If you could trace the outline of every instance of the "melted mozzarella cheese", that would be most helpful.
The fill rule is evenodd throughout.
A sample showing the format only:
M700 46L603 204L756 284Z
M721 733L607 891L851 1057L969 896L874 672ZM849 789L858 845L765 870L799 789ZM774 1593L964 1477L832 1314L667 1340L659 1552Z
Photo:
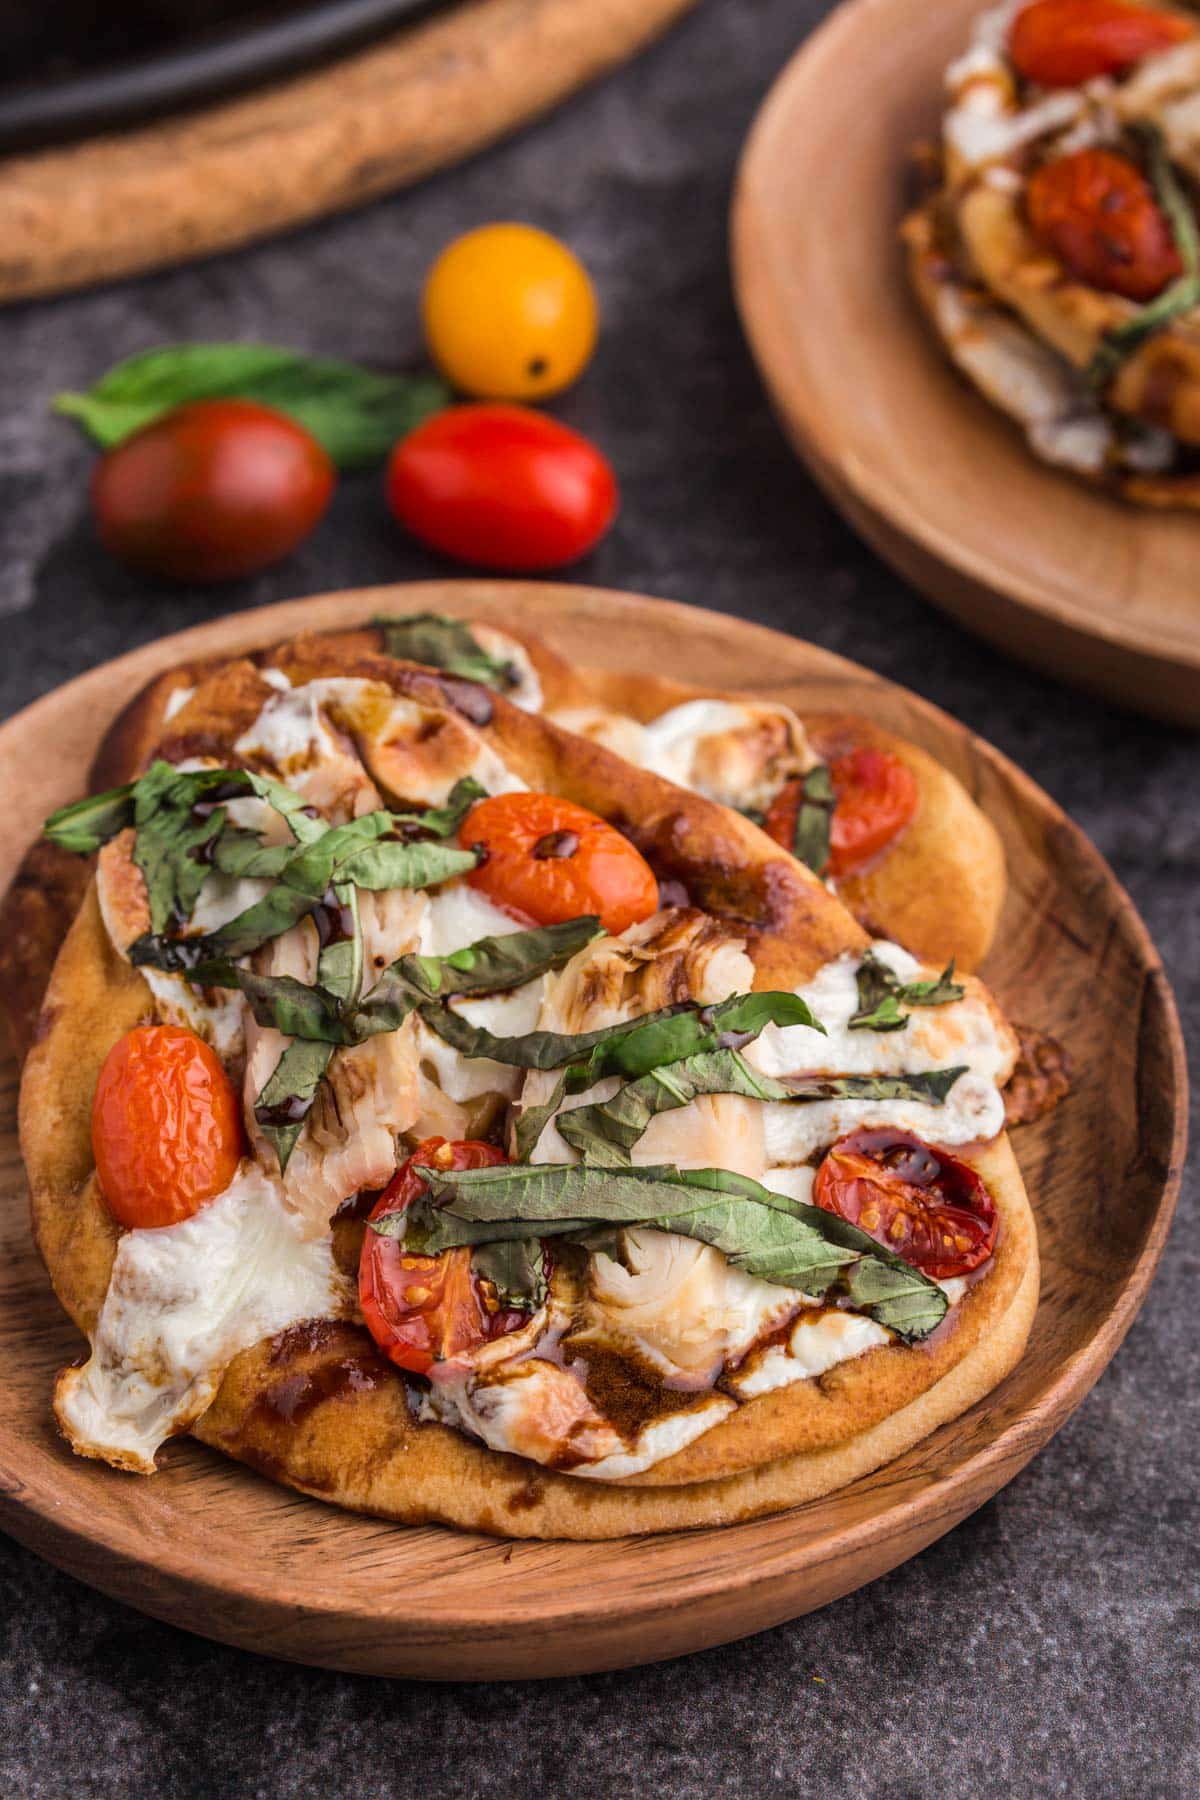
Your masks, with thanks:
M446 956L484 937L508 935L525 928L461 878L443 885L430 899L418 946L423 955ZM442 1040L418 1017L415 1022L419 1059L443 1093L461 1103L493 1092L512 1098L517 1094L524 1071L486 1058L465 1057ZM518 1036L536 1028L547 979L543 975L505 993L454 1002L455 1010L467 1020L498 1035Z
M566 730L608 749L637 766L648 766L649 752L645 729L636 719L600 706L588 706L560 710L548 715L553 723Z
M233 990L197 990L182 976L143 966L138 970L154 998L157 1016L160 1020L190 1029L211 1045L226 1068L241 1066L245 1055L245 1009L241 994Z
M670 709L643 727L642 767L715 801L737 808L767 806L785 780L812 767L816 759L809 748L802 724L787 707L701 698Z
M792 1290L752 1277L732 1266L720 1252L694 1239L668 1232L633 1227L622 1232L622 1261L600 1252L591 1258L585 1331L574 1333L573 1342L585 1342L589 1328L604 1339L630 1346L667 1375L697 1386L710 1386L727 1362L738 1359L763 1333L796 1310L801 1297Z
M153 1473L155 1453L167 1437L187 1429L209 1405L231 1360L242 1350L302 1320L346 1316L351 1308L348 1290L333 1261L329 1239L302 1241L276 1183L247 1161L229 1188L189 1219L167 1228L130 1230L122 1235L87 1363L63 1371L56 1386L54 1411L75 1451L138 1472Z
M740 1399L747 1399L800 1380L814 1378L845 1361L891 1342L892 1333L865 1315L832 1309L801 1315L783 1344L776 1344L749 1358L746 1369L733 1372L728 1381Z
M487 654L504 663L515 680L515 685L503 689L504 697L511 703L526 711L539 713L543 704L543 693L540 679L527 650L523 645L503 631L484 623L476 622L471 625L471 632L479 645Z
M833 1100L804 1104L764 1103L766 1154L771 1164L805 1163L813 1153L862 1124L891 1125L949 1145L992 1139L1004 1126L1004 1102L999 1088L1012 1071L1016 1042L980 993L969 990L963 1000L942 1006L912 1009L904 1029L887 1033L849 1029L849 1019L858 1009L855 958L846 955L825 966L800 993L825 1029L824 1036L805 1026L768 1027L742 1053L753 1066L776 1078L809 1074L909 1075L940 1068L967 1065L942 1105L903 1100ZM905 982L922 976L921 966L897 945L877 944L874 952Z
M380 701L390 692L379 684L348 676L314 680L296 688L281 688L266 701L256 720L236 742L233 749L239 757L266 759L283 774L342 756L343 749L331 732L326 709L335 704L349 712L361 711L366 700Z

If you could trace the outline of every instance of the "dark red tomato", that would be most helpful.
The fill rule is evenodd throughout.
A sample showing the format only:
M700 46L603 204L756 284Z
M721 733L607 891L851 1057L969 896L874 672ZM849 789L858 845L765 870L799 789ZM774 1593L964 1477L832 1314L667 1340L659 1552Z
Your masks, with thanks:
M589 552L611 525L619 503L615 477L606 459L582 436L543 414L515 404L457 405L431 417L393 449L387 477L387 499L395 516L414 536L435 549L468 564L511 571L540 571L571 563Z
M859 748L835 759L829 766L835 801L831 822L829 872L836 878L858 873L890 845L915 815L920 793L913 772L896 755L872 748ZM793 848L797 813L803 797L803 782L799 779L787 783L773 801L765 822L766 831L787 849Z
M367 1227L360 1260L359 1295L364 1321L380 1349L399 1366L424 1375L436 1364L468 1352L522 1324L526 1315L500 1308L488 1286L474 1275L470 1247L456 1248L434 1257L406 1253L402 1241L382 1236ZM459 1170L496 1166L508 1160L501 1151L483 1142L451 1142L437 1136L424 1141L402 1165L371 1213L371 1219L406 1209L428 1189L416 1172L418 1166Z
M813 1196L818 1206L849 1221L926 1274L939 1280L963 1275L979 1267L993 1252L997 1229L997 1212L984 1182L969 1165L907 1131L887 1128L857 1130L833 1145L817 1171Z
M458 834L464 847L483 847L486 858L466 879L500 907L543 926L596 913L607 931L615 935L659 910L658 885L652 870L635 847L611 825L587 809L555 796L521 792L492 796L477 803L465 818Z
M164 415L111 450L96 465L92 480L92 502L100 539L109 552L138 569L179 581L206 583L242 578L285 557L313 530L327 508L335 483L334 465L321 445L295 422L270 408L249 401L230 399L196 402Z
M1057 257L1076 280L1142 303L1151 299L1181 273L1181 264L1169 224L1146 177L1131 160L1107 149L1082 149L1039 166L1029 181L1026 204L1030 225L1036 238Z
M101 1194L112 1216L125 1227L163 1227L187 1219L231 1184L243 1150L239 1099L215 1052L199 1036L181 1027L160 1025L135 1028L117 1041L102 1065L93 1101L92 1144Z
M1178 15L1130 0L1035 0L1018 14L1010 31L1009 50L1016 69L1026 79L1051 88L1075 86L1100 75L1119 74L1146 57L1195 35L1195 24Z

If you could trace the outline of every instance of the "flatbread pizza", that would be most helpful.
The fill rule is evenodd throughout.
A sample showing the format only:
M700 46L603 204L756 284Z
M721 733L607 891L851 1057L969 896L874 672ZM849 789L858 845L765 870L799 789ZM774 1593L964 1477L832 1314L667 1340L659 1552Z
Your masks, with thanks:
M1200 165L1193 122L1200 99L1200 23L1189 9L1137 0L1014 0L982 11L968 45L946 73L947 107L929 195L903 225L913 287L943 346L966 379L1021 427L1035 456L1143 505L1194 508L1200 503L1200 249L1194 200Z
M76 1452L149 1476L167 1439L183 1432L323 1500L402 1522L436 1521L515 1536L603 1537L746 1518L828 1492L888 1460L989 1392L1020 1357L1038 1299L1037 1233L1003 1123L1019 1043L983 984L870 937L822 881L742 813L635 765L467 675L414 666L353 635L305 638L170 682L128 712L104 751L111 786L49 822L57 852L95 857L95 874L56 961L22 1079L21 1129L38 1243L60 1301L90 1341L87 1357L58 1376L54 1413Z
M571 664L544 641L482 622L425 614L376 621L356 631L318 634L312 639L348 656L381 651L487 683L523 710L535 712L675 784L750 816L823 878L870 933L901 943L919 957L973 971L993 941L1005 893L1004 861L998 834L958 780L923 749L859 715L821 712L800 717L783 703L704 689L645 672L617 671ZM95 772L98 787L154 739L167 712L205 671L193 668L168 672L135 700L111 733Z

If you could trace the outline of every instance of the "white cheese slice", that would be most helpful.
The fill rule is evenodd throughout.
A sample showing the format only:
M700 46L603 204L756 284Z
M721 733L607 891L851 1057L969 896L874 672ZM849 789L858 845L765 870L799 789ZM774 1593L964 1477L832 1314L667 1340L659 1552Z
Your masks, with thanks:
M811 767L816 762L799 719L787 707L700 698L674 707L643 727L642 766L676 784L699 792L708 798L733 807L766 807L787 778Z
M304 1320L347 1316L352 1306L347 1286L334 1263L329 1238L302 1240L276 1183L251 1162L244 1162L230 1187L187 1220L167 1228L130 1230L121 1237L88 1361L59 1375L54 1406L60 1426L77 1452L143 1473L153 1472L155 1453L167 1437L187 1429L209 1405L231 1360L244 1348Z

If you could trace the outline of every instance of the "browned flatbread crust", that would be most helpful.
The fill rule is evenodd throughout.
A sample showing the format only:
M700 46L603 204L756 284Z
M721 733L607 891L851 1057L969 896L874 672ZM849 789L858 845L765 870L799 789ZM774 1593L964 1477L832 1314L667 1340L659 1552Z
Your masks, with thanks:
M928 752L858 715L817 713L803 720L814 749L823 760L859 747L873 747L895 754L915 776L920 794L916 817L871 869L839 882L838 896L871 934L898 941L920 958L943 965L952 959L967 973L979 967L994 938L1005 893L1004 856L998 833L956 778ZM673 707L701 697L730 698L732 694L642 673L572 666L543 641L510 631L527 652L541 682L548 712L594 704L647 723ZM93 787L111 786L142 767L161 734L170 696L216 671L212 663L187 666L159 677L130 703L107 736L93 771ZM309 634L302 641L324 668L351 666L382 651L383 635L377 627ZM282 666L278 646L246 659L255 666Z
M1020 1356L1037 1301L1037 1251L1032 1217L1012 1153L1003 1137L972 1156L995 1197L1002 1223L996 1257L940 1333L922 1347L894 1344L867 1353L821 1377L750 1401L695 1444L630 1484L607 1484L546 1470L513 1456L494 1453L445 1426L415 1422L402 1376L380 1359L362 1327L324 1323L295 1328L236 1357L194 1435L294 1486L340 1504L406 1522L441 1521L518 1536L603 1537L750 1517L831 1490L895 1455L990 1390ZM378 679L402 695L468 719L522 779L591 807L629 830L659 869L685 882L695 903L744 929L760 987L797 986L833 956L865 946L864 934L819 882L742 817L638 770L469 684L310 637L281 648L272 659L297 682L331 673ZM52 975L37 1041L25 1064L20 1119L37 1240L60 1300L82 1329L95 1325L118 1236L96 1192L90 1149L90 1106L99 1068L110 1046L152 1008L144 982L111 951L93 890L71 930ZM268 690L250 662L218 671L170 723L162 748L169 757L208 751L225 756Z

